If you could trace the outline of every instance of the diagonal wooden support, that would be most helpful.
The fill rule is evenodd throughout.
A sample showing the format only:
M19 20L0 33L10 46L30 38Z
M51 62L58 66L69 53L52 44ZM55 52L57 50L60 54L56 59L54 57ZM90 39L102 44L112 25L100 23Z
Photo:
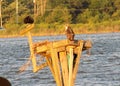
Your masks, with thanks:
M47 57L45 57L49 67L51 71L53 76L55 78L55 82L56 80L55 74L52 63L51 58L50 58L46 56Z

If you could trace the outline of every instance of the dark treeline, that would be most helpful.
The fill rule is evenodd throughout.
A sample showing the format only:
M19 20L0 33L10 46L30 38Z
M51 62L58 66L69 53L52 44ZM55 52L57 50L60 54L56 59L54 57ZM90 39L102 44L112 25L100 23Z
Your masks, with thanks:
M2 0L2 14L3 24L11 23L15 23L17 22L20 24L22 24L25 17L25 16L30 15L33 17L35 12L36 19L36 23L61 23L70 23L74 24L79 23L91 23L89 22L95 23L99 23L105 21L115 21L120 19L120 0L36 0L35 7L36 7L34 10L34 5L33 0L18 0L18 14L17 16L16 7L16 0ZM17 19L18 17L18 21Z

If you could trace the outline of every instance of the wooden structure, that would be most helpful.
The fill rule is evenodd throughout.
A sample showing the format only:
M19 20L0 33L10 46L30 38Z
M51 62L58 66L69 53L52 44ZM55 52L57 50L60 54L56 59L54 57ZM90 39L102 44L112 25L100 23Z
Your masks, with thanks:
M30 47L31 59L33 67L33 72L36 72L47 66L49 66L49 67L56 82L57 86L74 86L74 84L76 77L79 64L84 41L82 40L69 41L69 40L52 41L47 41L34 43L32 42L32 38L30 32L30 30L34 27L33 23L32 25L29 25L25 30L21 31L21 34L27 33L28 37L29 45ZM43 56L46 61L47 62L45 62L41 64L37 64L36 55L38 55Z

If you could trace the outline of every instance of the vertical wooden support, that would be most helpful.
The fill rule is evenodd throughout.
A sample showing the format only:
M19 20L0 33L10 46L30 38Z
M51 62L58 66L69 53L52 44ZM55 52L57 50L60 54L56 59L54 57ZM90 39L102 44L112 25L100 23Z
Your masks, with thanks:
M33 49L33 46L31 34L30 32L27 33L28 39L30 50L30 52L32 60L33 68L33 72L36 72L37 70L37 65L36 67L37 63L36 65L36 60Z
M74 84L76 77L78 69L79 64L82 51L83 45L83 41L80 41L79 44L77 52L77 58L75 64L75 66L73 70L73 82L72 80L73 85L71 86L74 86Z
M62 72L63 85L64 84L63 86L68 86L68 78L69 80L68 73L68 64L66 55L66 51L63 51L59 53L60 57L61 66Z
M62 82L60 70L60 65L58 59L58 53L56 49L53 49L53 44L51 42L51 48L50 49L51 55L53 66L54 71L55 73L55 77L53 77L57 80L56 81L57 86L62 86L63 83Z
M69 50L70 55L69 66L69 86L72 86L72 81L73 69L73 57L74 59L73 54L73 50L72 45Z
M66 49L64 52L64 50L59 52L59 58L58 55L57 48L53 48L52 42L51 45L50 51L51 55L52 63L51 67L52 71L51 71L53 74L56 81L57 86L74 86L74 84L76 77L78 69L79 63L79 62L81 55L83 45L83 41L79 41L78 46L75 47L74 45L70 46L67 47L69 51L68 51L70 58L69 56L69 60L67 58L67 54ZM74 59L74 58L74 49L78 51L76 53L77 55L76 59ZM75 64L73 64L73 60L75 60ZM60 63L59 61L60 58ZM69 62L69 65L68 63Z
M56 81L55 73L53 67L51 60L50 62L51 58L47 57L45 57L50 69L52 73L55 80Z

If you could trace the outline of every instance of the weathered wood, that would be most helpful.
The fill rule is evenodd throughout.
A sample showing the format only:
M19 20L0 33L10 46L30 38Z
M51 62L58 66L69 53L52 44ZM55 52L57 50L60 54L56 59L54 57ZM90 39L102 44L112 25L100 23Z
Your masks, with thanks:
M42 44L38 44L40 45L36 47L37 52L36 50L36 52L32 51L35 49L32 49L32 42L30 40L32 40L30 36L30 33L29 35L29 42L31 49L32 60L33 66L33 72L36 72L47 66L49 66L50 69L56 82L57 86L74 86L74 84L78 68L80 56L82 51L83 43L83 41L82 40L78 41L75 43L70 43L66 40L59 41L55 42L47 42ZM37 66L36 61L35 55L34 54L36 53L45 56L47 63L39 64L41 65ZM75 62L74 67L73 65L74 55L73 57L74 53L77 54L76 64ZM68 64L67 53L71 54L70 55L69 66Z
M35 72L36 72L48 66L48 63L46 62L44 63L43 63L38 66L35 67L37 68Z
M30 32L27 33L29 45L30 49L30 53L32 58L33 70L33 72L36 72L37 70L37 66L35 54L33 48L33 46L31 34Z
M70 55L69 64L69 85L67 86L72 86L73 82L72 81L73 76L72 78L73 72L73 58L74 60L73 53L73 46L70 46L69 51Z
M62 86L62 81L61 77L60 68L58 57L58 53L54 47L53 49L53 44L51 42L51 49L50 50L52 59L51 57L53 65L53 67L55 74L55 76L56 82L58 86Z
M67 45L68 45L68 41L66 40L59 40L61 41L56 41L52 42L53 46L53 48L58 48L63 47ZM43 52L50 50L51 42L49 42L45 45L42 45L36 48L36 53Z
M71 42L67 40L62 40L58 41L54 41L52 42L53 44L53 48L55 48L61 50L58 48L62 48L68 46L78 46L78 42L80 41L75 42L77 41L73 42ZM49 51L50 49L51 44L50 46L51 42L47 42L46 44L36 47L36 53Z
M64 85L64 86L68 86L68 78L69 80L68 73L68 64L66 55L66 51L63 51L59 53L60 57L59 56L61 65L62 72L61 70L62 74L62 77Z
M34 24L28 24L27 27L20 32L21 35L25 34L29 32L30 32L31 28L32 30L34 26Z
M47 57L45 57L50 69L55 80L56 81L57 80L55 76L55 74L52 63L51 58L46 56Z
M83 41L79 41L79 46L76 48L78 48L76 61L75 64L73 71L73 77L72 84L73 82L72 86L74 86L74 84L76 77L78 69L79 64L82 51L83 45Z
M22 31L21 34L27 33L28 39L30 50L31 57L33 68L33 72L37 72L47 66L49 66L49 67L56 82L57 86L74 86L75 79L77 74L79 63L80 58L83 47L83 45L84 41L82 40L68 41L70 40L51 41L53 42L47 41L34 43L33 44L31 35L30 31L32 27L33 29L33 26L28 26L26 30ZM46 61L45 63L38 65L37 64L36 53L38 56L38 54L44 57L45 57ZM75 60L74 57L74 54L78 55L77 56ZM67 59L67 55L70 55L69 60ZM74 59L75 61L75 62L74 64Z
M33 47L32 44L32 42L30 40L32 40L30 36L30 33L29 35L29 44L31 45L30 47L36 48L36 52L33 51L35 49L31 49L32 51L31 51L33 67L33 72L36 72L47 66L49 66L50 69L56 82L57 86L74 86L74 82L76 77L77 72L79 63L79 61L81 54L83 45L83 41L82 40L74 42L70 42L66 40L51 42L46 42L37 44L35 45L39 45L37 47ZM34 55L37 51L37 54L43 55L46 59L47 63L42 64L41 63L38 67L36 63L35 55ZM73 67L74 54L77 54L77 57L76 62ZM68 64L67 53L69 53L70 54L69 65Z
M79 63L82 51L88 49L92 47L91 42L87 42L82 40L65 40L53 41L49 42L51 41L46 41L34 43L33 44L32 39L30 31L34 26L34 24L31 24L27 26L26 29L22 30L20 33L20 34L24 34L27 33L28 39L30 50L31 57L33 68L33 72L36 72L42 69L47 66L49 66L50 69L56 82L57 86L74 86L75 79L77 74ZM46 61L45 63L38 65L37 66L37 62L36 55L40 55L44 57L45 57ZM68 56L69 54L69 59L67 58ZM73 55L77 55L77 57L76 57Z

